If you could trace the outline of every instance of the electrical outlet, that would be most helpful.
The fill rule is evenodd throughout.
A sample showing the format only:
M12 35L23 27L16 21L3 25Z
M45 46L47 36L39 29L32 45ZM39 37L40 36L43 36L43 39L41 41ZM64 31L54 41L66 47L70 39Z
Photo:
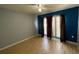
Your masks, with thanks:
M73 38L74 38L73 34L72 37Z

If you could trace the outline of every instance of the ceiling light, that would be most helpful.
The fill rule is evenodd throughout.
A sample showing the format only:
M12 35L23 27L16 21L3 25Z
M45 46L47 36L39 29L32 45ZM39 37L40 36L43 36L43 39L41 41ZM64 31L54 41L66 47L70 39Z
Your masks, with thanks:
M43 10L40 8L37 10L40 12Z
M42 12L42 7L41 9L42 5L40 4L38 4L38 11L41 12Z

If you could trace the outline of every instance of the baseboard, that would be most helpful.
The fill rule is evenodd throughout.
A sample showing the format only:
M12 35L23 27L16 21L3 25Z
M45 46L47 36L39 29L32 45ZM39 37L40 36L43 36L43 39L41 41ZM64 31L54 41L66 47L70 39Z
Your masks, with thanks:
M32 38L36 36L39 36L37 35L33 35L33 36L26 38L22 40L9 45L2 48L0 48L0 52L1 51L8 48L18 44L27 40Z
M67 42L78 46L78 43L77 42L65 41Z

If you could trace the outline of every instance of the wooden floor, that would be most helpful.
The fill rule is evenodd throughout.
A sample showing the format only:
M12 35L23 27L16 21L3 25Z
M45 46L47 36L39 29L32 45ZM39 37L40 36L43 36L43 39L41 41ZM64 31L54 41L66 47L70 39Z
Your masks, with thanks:
M79 52L79 50L78 46L77 46L73 44L65 43L61 43L59 40L58 38L58 40L54 38L52 39L51 40L46 37L42 38L43 37L35 37L31 39L30 39L16 45L6 49L2 51L0 51L0 53L5 54L78 54Z

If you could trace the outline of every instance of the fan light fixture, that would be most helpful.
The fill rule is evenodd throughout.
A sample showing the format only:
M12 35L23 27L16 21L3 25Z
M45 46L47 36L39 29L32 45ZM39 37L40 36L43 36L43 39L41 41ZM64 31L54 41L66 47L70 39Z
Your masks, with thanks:
M40 12L43 10L40 8L37 10Z
M38 11L41 12L42 12L41 5L42 4L38 4Z

